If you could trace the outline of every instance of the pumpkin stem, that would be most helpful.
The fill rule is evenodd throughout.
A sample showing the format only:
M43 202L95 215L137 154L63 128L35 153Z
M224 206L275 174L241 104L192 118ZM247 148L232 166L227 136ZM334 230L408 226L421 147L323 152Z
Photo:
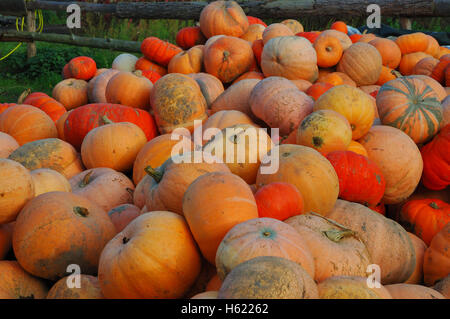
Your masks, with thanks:
M150 166L148 166L144 168L144 171L149 175L158 183L160 182L163 176L163 174L159 171L155 169L154 169Z
M134 190L130 188L126 188L126 190L131 196L132 198L134 194Z
M397 78L402 77L402 74L399 72L395 70L392 70L389 72Z
M101 118L105 125L106 124L113 124L114 122L109 119L106 115L103 115Z
M122 241L124 245L125 244L128 242L129 242L130 239L126 237L124 237Z
M84 188L86 186L90 183L90 178L93 172L94 171L91 171L85 175L79 184L80 189L81 188Z
M355 235L355 232L351 230L347 229L346 230L342 230L330 229L332 230L322 231L322 232L326 237L334 242L339 242L342 238Z
M21 94L18 99L18 104L23 104L23 102L28 96L31 92L31 89L29 88L27 89L21 93Z
M80 216L82 217L86 217L90 214L89 213L88 209L83 207L76 206L72 208L74 209L73 210L75 214Z
M438 203L432 202L428 205L434 209L438 209L440 207L436 204Z

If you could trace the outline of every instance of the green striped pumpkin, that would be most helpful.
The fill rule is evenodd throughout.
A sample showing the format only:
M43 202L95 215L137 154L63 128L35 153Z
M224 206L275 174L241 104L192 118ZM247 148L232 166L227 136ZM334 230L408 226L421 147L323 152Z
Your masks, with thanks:
M412 77L401 77L396 79L389 81L381 87L376 98L376 102L379 114L382 124L392 126L401 130L411 137L416 144L423 143L432 138L439 130L440 124L443 119L443 110L437 94L433 90L430 86L420 79Z

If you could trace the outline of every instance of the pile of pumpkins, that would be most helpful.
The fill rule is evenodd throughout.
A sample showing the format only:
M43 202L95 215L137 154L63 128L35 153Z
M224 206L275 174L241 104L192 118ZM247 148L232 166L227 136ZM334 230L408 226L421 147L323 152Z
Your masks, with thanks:
M93 58L77 57L68 62L62 72L64 79L54 87L52 94L24 92L17 104L0 104L0 298L395 298L450 298L450 97L450 50L439 45L433 37L419 32L386 39L370 34L348 36L346 23L336 21L329 30L305 32L299 21L287 20L267 26L261 19L247 16L235 1L215 1L204 7L197 26L180 29L175 45L151 36L142 41L143 58L124 53L115 58L111 69L98 69ZM229 160L214 153L217 146L231 144L231 149L246 151L245 161ZM256 128L268 143L254 145L244 135ZM222 133L232 127L236 133L228 140L225 134L202 135L210 127ZM274 157L278 163L277 170L267 174L266 169ZM79 285L71 285L74 269L80 269ZM250 154L257 154L257 161L250 161ZM271 129L278 129L279 135L271 134Z

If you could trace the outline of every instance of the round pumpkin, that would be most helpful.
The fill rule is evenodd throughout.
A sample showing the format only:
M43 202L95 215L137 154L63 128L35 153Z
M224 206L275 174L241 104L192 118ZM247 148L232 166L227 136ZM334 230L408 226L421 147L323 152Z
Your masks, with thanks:
M380 267L381 284L389 284L403 282L409 278L414 271L415 267L415 251L411 240L405 229L394 221L360 204L349 202L342 200L337 200L336 204L332 210L326 214L326 217L354 231L366 246L368 250L372 263Z
M0 271L2 275L0 278L0 299L45 299L48 292L48 289L44 281L29 274L15 261L8 261L0 261Z
M277 76L272 76L260 81L253 89L249 98L249 104L254 115L265 122L272 128L279 128L280 135L287 135L297 127L307 115L312 112L313 100L303 92L299 90L293 83L285 78Z
M43 111L31 105L17 105L10 107L0 114L0 132L6 133L14 138L20 145L41 139L57 137L58 133L55 125L52 119Z
M269 256L261 256L249 260L240 264L231 271L224 281L219 291L218 299L314 299L318 298L318 293L317 286L309 274L297 263L281 257Z
M8 158L11 153L15 150L20 147L20 146L14 138L10 135L6 133L0 132L0 158Z
M289 218L284 222L294 228L305 242L314 258L315 269L316 269L314 278L316 282L321 282L329 277L338 276L367 276L366 270L371 261L369 253L365 245L356 234L355 232L342 226L335 222L312 212L307 214L299 215Z
M316 52L310 42L303 37L291 36L286 36L282 37L277 37L268 41L264 46L261 57L261 69L266 77L273 76L281 76L291 80L302 79L314 82L318 76L317 57Z
M100 168L89 169L76 175L70 179L70 184L72 189L72 193L84 197L102 208L106 212L119 205L125 204L129 204L133 202L133 194L134 186L130 179L125 175L112 169L104 167L98 167Z
M224 87L222 83L219 79L214 76L207 73L192 73L187 75L194 79L200 87L202 94L206 101L207 107L210 108L212 104L220 94L224 91Z
M379 78L382 67L382 57L375 47L367 43L358 42L351 45L348 49L343 49L345 50L339 63L337 69L340 72L346 73L348 75L355 81L358 86L375 84Z
M163 134L170 133L177 128L184 128L188 129L192 132L194 128L194 120L203 121L207 118L206 111L207 106L206 101L201 92L200 87L194 79L182 74L175 73L166 75L156 82L153 88L150 101L160 133Z
M118 123L113 123L106 118L106 124L95 128L86 135L81 146L81 155L84 164L88 169L98 167L108 167L118 171L124 172L130 170L133 166L136 157L141 148L146 144L147 140L145 134L141 128L134 124L126 122Z
M258 189L263 186L273 182L287 182L295 185L303 196L304 200L304 211L307 212L313 211L321 214L325 214L333 208L339 193L339 183L337 175L332 165L327 159L314 149L304 146L298 145L284 144L279 146L275 146L263 159L257 175L256 184ZM278 170L273 167L273 165L278 165Z
M348 49L352 44L352 42L348 35L346 33L338 31L339 30L330 29L324 31L319 34L316 40L316 42L319 37L330 37L337 38L341 43L342 47L344 51Z
M439 60L433 57L424 57L416 63L412 71L412 74L417 75L422 75L431 76L432 72L435 67L439 62Z
M217 35L224 35L238 37L242 36L247 30L249 26L249 22L246 15L237 2L233 1L214 1L203 8L200 14L200 27L203 34L208 38Z
M71 186L69 182L65 176L58 172L52 169L44 168L33 170L30 173L33 181L35 192L35 196L45 193L55 191L71 192L72 190Z
M203 45L197 45L185 51L183 51L174 56L170 61L168 67L168 73L179 73L184 74L197 73L202 71L203 65Z
M302 24L298 21L294 19L287 19L280 22L290 28L293 33L296 34L304 31L304 28Z
M383 201L387 204L393 204L400 203L413 193L421 178L423 167L423 161L418 148L412 139L401 130L389 126L381 125L371 127L368 133L358 141L364 146L369 156L369 159L375 163L380 169L386 181L386 186Z
M47 295L46 299L105 299L101 291L100 285L97 277L81 274L77 280L79 280L79 287L76 286L77 282L69 277L63 277L52 286ZM69 286L69 282L72 286Z
M257 208L253 194L249 186L239 177L231 173L230 172L214 172L205 174L199 177L188 186L183 198L183 213L189 225L189 227L203 255L210 263L214 264L217 249L220 243L228 231L235 225L247 220L259 217Z
M60 103L54 99L45 94L38 92L29 94L23 101L22 104L32 105L37 107L43 111L56 123L59 118L66 112L66 108Z
M0 184L0 224L4 224L15 220L17 216L26 203L34 197L35 191L34 184L30 172L18 162L8 159L0 159L0 175L2 176Z
M435 284L446 277L450 274L450 223L447 223L433 238L429 246L425 252L423 268L424 276L424 281L426 285L430 286Z
M447 96L447 93L444 87L437 81L431 77L430 76L422 75L411 75L410 78L414 78L422 80L426 84L431 87L433 91L437 94L438 98L439 101L443 101Z
M427 57L431 56L423 52L413 52L415 53L410 53L403 55L399 66L399 70L401 74L405 76L412 75L415 66L418 62Z
M313 111L329 109L335 111L343 115L349 121L352 131L352 139L357 140L366 134L372 126L375 115L375 101L367 94L357 88L347 85L339 85L330 89L320 96L314 105Z
M330 36L319 36L314 43L314 48L316 52L317 56L317 63L319 67L325 68L332 67L338 64L343 54L343 50L341 42L337 38Z
M123 299L132 298L181 298L195 281L200 272L201 266L200 255L184 218L177 214L164 211L157 211L143 214L134 220L121 232L116 235L105 247L100 258L98 275L102 292L108 298L119 298Z
M67 273L67 267L72 264L77 264L82 270L83 274L95 274L97 270L100 254L106 244L115 235L115 228L105 211L95 204L81 196L66 192L51 192L40 195L29 202L21 212L16 221L13 234L13 247L16 258L22 267L31 274L45 279L56 280Z
M387 285L385 287L389 292L394 299L446 299L442 294L435 290L421 285L402 283Z
M79 80L70 78L62 81L57 84L53 89L52 93L52 97L59 102L64 105L67 110L70 110L88 103L88 83L83 80Z
M123 204L118 206L117 206L112 209L108 212L108 215L111 219L116 229L117 233L121 232L131 221L138 217L141 213L140 208L134 205L130 204Z
M169 158L163 165L156 169L148 166L144 170L154 179L146 197L146 204L148 211L159 210L166 210L183 215L184 211L183 206L183 198L189 186L199 177L211 172L229 172L228 167L217 158L212 156L208 153L197 151L193 152L189 152ZM197 161L198 157L202 161Z
M400 49L396 43L392 40L385 38L379 38L377 37L368 43L373 46L377 49L380 54L382 58L382 64L387 67L391 69L396 69L399 65L401 60L402 54Z
M80 56L74 58L68 62L68 70L70 73L72 78L84 80L89 80L95 76L97 71L97 67L96 63L92 58L85 56Z
M381 285L379 286L369 287L367 278L359 276L336 276L334 277L330 277L318 284L319 298L322 299L392 299L392 297L387 289Z
M112 76L106 85L105 94L107 103L126 105L135 108L148 109L150 105L150 93L153 87L153 85L150 80L143 76L141 71L135 71L134 73L126 72L120 72Z
M295 34L287 25L280 23L273 23L266 27L263 32L262 35L263 44L265 45L269 40L275 38L275 37L294 36Z
M201 28L198 26L188 26L190 27L185 27L179 30L176 35L176 39L175 39L178 46L185 50L195 46L198 45L206 43L206 39L202 32L201 33Z
M47 168L52 169L60 173L69 179L83 170L83 166L79 155L73 147L68 143L56 138L51 138L47 139L43 139L28 143L23 145L14 151L8 158L20 163L29 170L35 170L41 168Z
M119 55L113 60L112 65L112 69L115 69L121 71L131 72L135 71L135 66L137 62L138 58L135 55L127 53L124 53Z
M315 149L325 156L331 152L345 150L347 149L352 138L352 130L348 121L344 116L333 110L319 110L312 113L305 117L298 127L296 137L296 144L307 146Z

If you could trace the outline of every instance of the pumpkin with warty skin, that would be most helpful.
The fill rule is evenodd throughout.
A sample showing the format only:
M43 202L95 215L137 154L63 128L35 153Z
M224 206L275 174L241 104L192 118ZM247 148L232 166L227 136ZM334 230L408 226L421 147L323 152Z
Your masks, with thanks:
M70 110L86 104L88 103L88 83L83 80L79 80L70 78L62 81L55 85L52 91L52 97L63 105L68 110Z
M446 299L443 295L437 291L431 288L416 284L398 283L397 284L387 285L385 287L389 292L394 299L410 299L408 300L415 299Z
M282 182L274 182L263 186L256 191L255 195L255 199L258 209L259 218L263 217L274 218L283 221L290 217L304 213L304 199L300 192L293 184Z
M73 147L73 146L68 143L56 138L52 138L48 139L43 139L28 143L23 145L14 151L8 158L20 163L29 170L33 170L41 168L47 168L52 169L60 173L69 179L83 170L83 166L79 155Z
M59 280L52 286L47 295L46 299L105 299L101 291L100 285L97 277L89 275L80 274L79 280L80 284L80 287L68 287L67 281L71 279L68 277L64 277Z
M352 138L352 131L349 122L344 116L333 110L319 110L312 113L305 117L297 129L296 140L296 144L310 147L315 149L325 156L330 152L346 150Z
M276 76L272 76L265 79L256 84L251 93L249 99L249 103L252 111L255 116L262 120L272 128L279 128L280 135L287 135L297 127L307 115L312 112L313 100L303 92L299 90L293 83L285 78Z
M354 231L366 246L368 250L372 263L379 265L381 272L381 284L389 284L403 282L409 278L414 271L415 267L415 252L414 247L409 236L404 228L394 221L358 203L354 203L338 199L333 209L324 216Z
M285 144L273 147L263 160L259 169L256 181L256 185L258 189L265 185L275 182L287 182L295 185L302 195L304 199L304 212L314 211L320 214L325 214L333 208L339 193L339 181L336 173L333 167L329 161L317 151L311 148L299 145ZM267 173L269 169L274 168L274 161L278 161L278 170ZM274 159L274 156L280 157Z
M381 171L376 164L371 161L366 157L350 151L338 151L327 154L327 158L333 166L339 178L339 197L346 200L363 204L366 206L375 206L380 202L384 194L385 188L385 180Z
M129 122L135 124L141 128L145 134L148 140L150 140L157 135L157 131L155 123L152 116L147 111L117 104L99 103L97 104L90 104L74 109L68 116L64 124L64 134L65 140L79 150L84 138L91 130L104 124L103 116L114 122Z
M247 220L259 217L257 208L253 194L249 186L240 177L225 171L204 174L191 183L184 194L183 201L183 213L189 225L189 227L203 255L210 263L214 264L217 249L228 231L235 225ZM208 205L203 204L207 201Z
M183 196L190 185L199 177L208 173L215 172L230 172L229 168L217 158L205 152L195 151L171 157L158 168L146 167L145 170L153 179L150 187L147 191L146 200L146 204L148 211L159 210L168 210L178 214L183 215ZM197 158L202 158L201 162L196 161Z
M0 132L0 158L8 158L11 153L15 150L20 147L20 146L14 138L8 134L4 133L5 132Z
M387 204L396 204L401 202L410 196L419 183L423 169L423 159L417 146L411 138L401 130L389 126L381 125L376 125L371 128L367 134L358 141L366 150L370 160L376 164L380 169L386 181L386 186L384 195L382 200Z
M35 197L41 194L50 192L55 191L60 191L71 192L72 190L71 186L68 180L65 176L58 172L54 170L46 168L42 168L34 170L30 172L33 182L35 190Z
M142 75L142 71L135 71L134 73L126 72L120 72L112 76L106 85L105 96L108 103L124 105L145 110L149 109L150 105L150 93L153 87L153 85L151 81Z
M264 46L261 57L261 69L266 77L273 76L282 76L291 80L302 79L314 82L318 76L317 57L316 53L311 43L304 38L295 36L286 36L270 39Z
M27 202L33 198L35 193L34 184L31 175L27 169L18 162L8 159L0 159L0 175L2 176L0 184L0 225L14 221L21 210Z
M155 63L149 60L144 57L140 57L136 62L135 66L136 70L147 71L153 71L157 73L161 76L163 76L167 74L167 70L166 68Z
M193 151L193 143L189 138L173 139L171 134L164 134L154 138L143 146L137 155L133 165L133 181L136 186L146 175L145 168L148 166L155 168L160 166L173 155L172 152L175 145L180 146L181 151L187 150L189 151Z
M104 167L98 167L100 168L88 169L73 177L69 180L72 189L72 193L84 197L102 208L106 212L119 205L125 204L129 204L133 202L133 192L135 187L130 179L125 175L112 169Z
M345 73L351 77L355 81L358 86L375 84L379 78L382 67L382 59L380 54L375 47L367 43L358 42L351 45L348 49L343 49L345 50L339 63L337 69L337 71Z
M423 263L425 251L427 248L427 246L424 241L412 233L408 232L409 237L412 241L415 251L416 260L416 264L415 269L413 273L404 283L411 284L421 284L423 281Z
M358 276L337 276L333 277L330 277L319 283L318 286L319 295L320 299L393 299L389 292L384 286L380 285L380 287L376 286L371 287L367 284L368 280L366 277Z
M204 65L206 72L216 77L224 83L230 83L242 74L250 70L251 67L254 62L254 55L250 44L245 40L230 36L222 36L209 46L204 48Z
M219 79L214 76L207 73L199 72L201 73L192 73L187 75L194 79L200 87L202 93L206 101L208 109L212 104L221 93L224 92L224 87L222 83Z
M117 233L121 232L130 222L136 218L141 215L141 211L139 207L131 204L122 204L111 209L108 213L108 215L111 219L116 229Z
M304 268L309 275L313 278L315 273L314 259L306 243L300 234L291 226L278 220L271 218L258 218L245 221L231 228L221 242L218 248L215 261L218 276L223 281L230 272L238 265L248 260L261 256L269 256L282 257L295 262Z
M421 199L408 201L403 205L400 213L399 222L409 231L413 233L423 240L429 246L434 236L448 223L450 223L450 204L438 199L429 199Z
M435 235L430 244L430 245L425 252L423 268L424 276L424 281L426 285L430 286L435 284L446 277L450 274L450 223L447 223L441 231Z
M178 46L185 50L189 49L194 46L203 44L207 41L205 37L201 31L201 28L198 26L191 26L189 27L185 27L179 30L176 35L176 42Z
M218 299L318 299L318 294L317 285L303 267L292 261L281 257L269 256L261 256L249 260L243 263L234 268L225 279L219 291Z
M19 265L17 261L5 261L0 261L0 271L2 275L0 278L0 299L45 299L48 292L47 284L42 279L34 277L28 273Z
M66 274L68 265L73 264L79 265L84 274L93 274L97 272L100 254L107 242L112 239L115 233L115 228L105 211L95 204L81 196L66 192L50 192L38 196L28 202L21 212L16 221L13 234L13 247L16 258L22 267L31 274L45 279L56 280Z
M343 115L349 121L352 131L352 139L357 140L366 134L372 126L375 115L375 101L367 94L357 88L347 85L339 85L330 89L320 96L314 105L313 111L328 109L335 111Z
M178 128L185 128L192 132L194 129L194 121L203 121L207 119L206 108L207 108L206 101L202 94L200 87L194 79L185 75L176 73L172 73L164 76L156 82L153 88L150 101L160 133L163 134L170 133Z
M0 260L3 260L4 258L11 249L12 245L12 235L14 224L14 222L10 222L12 223L0 224Z
M76 57L69 61L68 66L68 70L70 73L72 78L84 80L89 80L94 77L97 71L97 67L96 63L92 58L84 56Z
M37 107L43 111L56 123L59 118L66 112L66 108L60 103L54 99L45 94L41 96L39 92L35 92L27 96L23 102L23 104L31 105Z
M247 30L249 26L249 21L242 8L234 1L215 1L210 3L202 9L199 20L202 33L208 38L217 35L222 35L238 37L242 36Z
M156 211L143 214L134 220L121 232L116 235L105 247L100 258L98 273L101 289L106 298L120 298L124 299L133 298L181 298L195 281L201 270L201 258L195 242L183 217L175 213L163 211Z
M170 61L168 67L168 73L179 73L184 74L197 73L202 71L203 65L203 45L197 45L185 51L183 51L174 56Z
M113 69L110 69L106 71L90 80L88 86L88 98L89 102L94 103L107 103L106 92L106 88L108 83L110 79L121 71Z
M170 43L162 40L156 37L151 36L144 39L141 44L141 51L146 58L159 64L163 66L168 66L169 62L174 56L183 50L177 46Z
M291 226L296 230L306 243L314 258L315 268L315 274L314 278L316 282L321 282L329 277L340 276L367 276L367 268L372 262L367 248L354 231L320 215L313 213L301 214L285 220L285 223Z
M424 186L432 190L441 190L446 188L450 183L450 158L449 154L450 150L450 124L447 124L432 140L420 149L424 165L422 179Z
M0 132L4 132L11 136L21 145L34 141L47 138L53 138L57 137L57 132L56 127L52 119L43 111L31 105L15 105L10 107L0 114Z

